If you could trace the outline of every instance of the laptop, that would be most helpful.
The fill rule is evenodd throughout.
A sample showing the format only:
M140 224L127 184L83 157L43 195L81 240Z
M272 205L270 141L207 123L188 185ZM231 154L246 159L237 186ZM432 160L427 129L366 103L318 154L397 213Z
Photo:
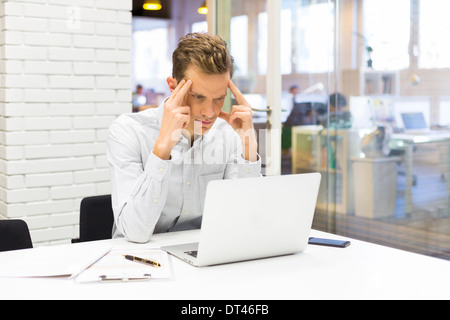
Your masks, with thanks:
M411 112L409 113L401 113L402 119L404 126L404 130L405 134L412 135L425 136L429 138L435 137L438 138L449 138L449 132L445 130L434 130L428 127L423 113L421 112Z
M192 243L161 247L167 252L195 266L207 266L297 253L302 251L306 248L313 219L321 177L319 173L301 174L239 179L216 180L209 182L207 188L199 243Z
M430 130L426 123L424 115L422 112L412 112L408 113L401 113L401 115L404 127L405 132L429 132Z

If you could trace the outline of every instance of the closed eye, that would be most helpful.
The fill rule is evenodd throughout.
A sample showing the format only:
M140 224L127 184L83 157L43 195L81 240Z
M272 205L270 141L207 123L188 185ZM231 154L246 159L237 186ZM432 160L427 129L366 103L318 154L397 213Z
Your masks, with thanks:
M201 101L206 99L206 97L200 94L192 93L191 92L191 97L196 100ZM216 103L219 103L223 101L226 97L227 96L223 96L214 99L212 100Z
M191 94L192 97L197 100L201 100L205 99L205 97L201 95L193 94Z

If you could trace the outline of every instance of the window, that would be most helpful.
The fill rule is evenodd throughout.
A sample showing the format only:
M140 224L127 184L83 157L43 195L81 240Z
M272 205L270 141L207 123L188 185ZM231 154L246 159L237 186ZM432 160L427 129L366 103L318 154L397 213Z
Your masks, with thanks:
M363 5L363 30L364 47L371 47L373 50L371 56L374 68L380 70L392 70L407 69L409 65L410 20L410 0L364 0ZM368 53L365 60L363 58L363 67L367 67Z
M244 15L233 17L232 16L230 25L231 33L230 50L235 62L235 76L246 76L248 73L248 16Z
M171 74L171 65L170 56L168 53L168 28L154 28L156 29L135 31L133 34L133 72L134 82L142 84L148 88L153 88L157 90L161 90L161 85L165 83L160 79L164 79Z
M420 3L420 12L419 51L419 68L450 68L450 43L448 40L448 35L450 31L450 20L448 17L448 13L450 9L450 1L446 0L422 0Z
M246 76L248 73L248 16L246 15L231 17L230 29L231 35L230 50L235 62L235 76ZM208 21L202 21L193 23L191 28L192 32L208 32Z
M192 28L191 29L193 33L200 32L208 32L208 22L206 21L199 21L201 22L196 22L192 24Z
M297 73L321 73L335 70L334 69L333 57L334 53L334 4L325 2L297 6L295 21L294 43L295 53L295 69ZM322 38L322 42L317 40Z
M292 74L292 29L291 25L292 17L290 9L283 9L281 13L281 74ZM267 73L267 37L268 23L267 12L263 12L258 15L258 66L259 74L264 75Z

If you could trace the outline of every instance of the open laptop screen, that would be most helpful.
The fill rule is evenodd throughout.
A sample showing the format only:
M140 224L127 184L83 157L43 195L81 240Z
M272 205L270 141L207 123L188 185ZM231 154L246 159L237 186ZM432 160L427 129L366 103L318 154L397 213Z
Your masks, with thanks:
M424 116L422 112L415 112L411 113L403 113L401 114L405 130L420 129L426 129L427 127L426 122Z

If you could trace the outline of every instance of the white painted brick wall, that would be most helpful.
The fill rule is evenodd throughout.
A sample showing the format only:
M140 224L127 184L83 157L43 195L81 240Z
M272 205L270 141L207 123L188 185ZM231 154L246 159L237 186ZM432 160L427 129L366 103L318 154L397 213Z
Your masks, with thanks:
M131 0L1 0L0 7L0 218L20 218L28 222L34 245L68 243L79 234L79 207L82 197L110 193L109 172L106 156L106 140L109 124L120 114L131 111Z

